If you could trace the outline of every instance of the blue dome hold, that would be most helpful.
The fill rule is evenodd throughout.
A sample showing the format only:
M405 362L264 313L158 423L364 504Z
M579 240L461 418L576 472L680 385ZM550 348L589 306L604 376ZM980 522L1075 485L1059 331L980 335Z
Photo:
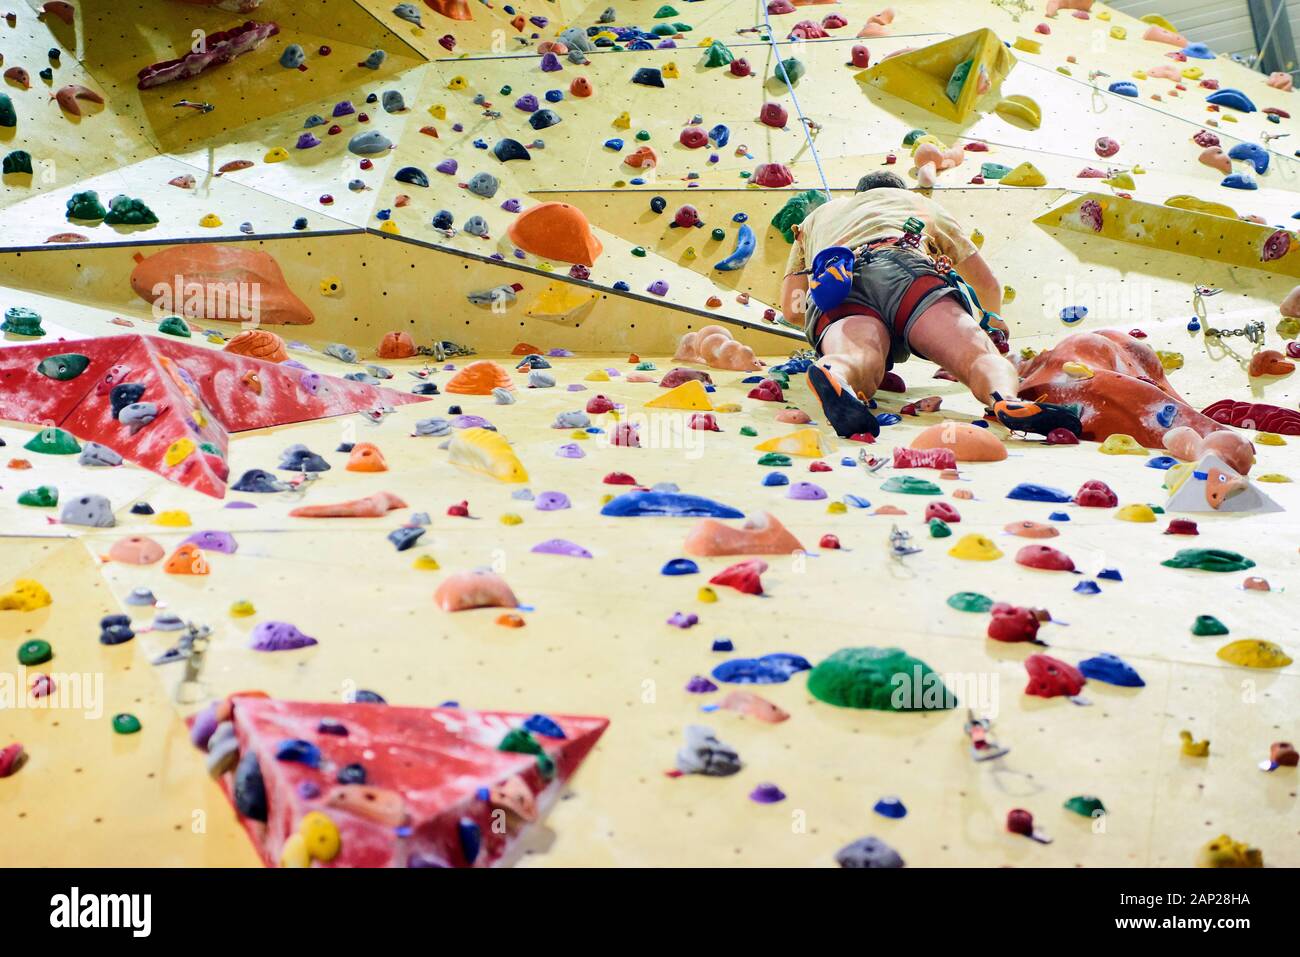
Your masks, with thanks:
M1080 662L1077 668L1086 678L1122 687L1144 687L1145 683L1136 670L1129 664L1113 654L1104 653Z

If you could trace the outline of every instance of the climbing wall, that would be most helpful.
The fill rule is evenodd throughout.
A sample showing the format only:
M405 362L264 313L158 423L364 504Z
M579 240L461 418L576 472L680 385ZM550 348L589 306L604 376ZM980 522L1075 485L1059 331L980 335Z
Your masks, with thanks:
M1103 455L1097 442L1055 447L990 426L1008 456L956 472L870 467L935 424L979 420L981 404L921 359L897 367L907 390L877 395L886 424L873 446L835 438L789 355L806 344L776 313L789 244L771 220L806 189L846 196L863 173L888 168L916 184L911 144L926 134L963 161L936 174L931 192L976 240L1004 288L1013 351L1040 352L1074 331L1130 330L1165 355L1170 382L1197 410L1223 398L1297 409L1295 375L1249 376L1254 352L1288 347L1278 305L1300 280L1300 251L1276 247L1296 211L1295 96L1234 62L1143 36L1152 26L1094 3L910 0L885 17L877 3L657 2L412 3L418 24L387 0L266 0L247 14L172 0L75 0L69 23L32 0L0 27L6 79L17 125L0 128L0 150L29 153L32 173L6 173L0 208L0 305L40 315L40 337L6 331L4 347L174 330L130 282L142 259L177 249L203 266L215 246L268 254L312 322L271 326L308 372L366 377L403 392L436 383L427 401L232 433L224 460L232 489L217 498L133 461L102 468L40 452L44 415L0 423L0 596L39 581L51 603L0 611L0 748L21 743L27 762L0 782L1 864L258 865L262 862L184 725L234 693L257 690L286 701L335 702L373 691L393 705L602 717L610 724L515 858L527 866L708 865L833 866L839 848L872 835L914 866L1191 866L1220 834L1262 850L1266 865L1296 865L1296 767L1259 770L1275 743L1294 739L1298 684L1290 598L1300 569L1296 441L1242 430L1257 445L1251 479L1281 510L1257 514L1195 513L1199 537L1172 536L1158 451ZM695 571L677 575L698 517L607 515L619 474L756 519L773 515L798 542L765 559L759 595L734 556L692 556ZM940 674L957 707L908 713L834 706L811 692L807 671L846 647L896 647ZM976 32L1006 74L958 119L928 110L925 89L898 65L934 62L933 49ZM137 72L250 19L280 28L256 49L187 79L140 91ZM513 243L510 228L540 202L576 207L603 250L588 267ZM725 371L671 358L681 336L717 323L786 375L779 402L754 392L766 372ZM1141 687L1091 680L1075 697L1027 695L1035 652L1070 663L1116 654L1142 677ZM519 607L445 611L434 594L481 567L508 583ZM988 609L966 593L1048 611L1036 646L990 640ZM236 547L138 566L108 557L125 538L148 536L168 558L203 531L228 533ZM1025 567L1009 525L1050 525L1077 574ZM213 629L199 682L183 682L184 663L149 664L177 642L168 615ZM70 199L139 199L156 223L67 218ZM380 517L304 518L292 511L388 494L405 503ZM380 340L390 333L472 348L476 355L381 357ZM493 360L514 389L499 396L454 392L468 362ZM1182 548L1224 549L1254 562L1221 572L1161 565ZM242 324L200 314L182 343L220 355ZM682 368L708 374L712 390L663 408L663 378ZM265 622L289 622L316 643L274 653L251 648ZM70 524L63 508L89 495L107 498L112 527ZM528 474L519 484L492 478L511 458L460 415L487 419ZM1285 655L1266 668L1219 649L1242 638L1276 643ZM289 446L304 445L331 466L309 480L277 466ZM1005 757L973 761L969 719L984 717ZM1114 507L1084 508L1067 500L1088 480L1115 490ZM97 640L106 614L127 614L135 637L115 646ZM351 471L348 445L374 443L387 470ZM694 724L712 728L716 776L702 773ZM1015 809L1028 810L1047 845L1007 830ZM809 427L785 462L756 447ZM1064 491L1066 502L1007 497L1023 483ZM593 42L582 57L554 45L574 26ZM760 164L788 169L787 186L758 186ZM891 555L892 530L910 532L916 554ZM1263 338L1205 336L1260 321ZM33 641L49 643L49 660L19 667ZM51 702L31 690L43 673L64 691ZM1245 159L1203 157L1210 136ZM1198 635L1197 617L1213 615L1228 633ZM1235 89L1251 110L1206 101ZM934 502L956 510L944 527L929 522ZM252 469L288 483L259 493ZM743 225L753 231L753 250L736 256ZM213 414L182 399L172 414ZM1193 304L1194 286L1222 290Z

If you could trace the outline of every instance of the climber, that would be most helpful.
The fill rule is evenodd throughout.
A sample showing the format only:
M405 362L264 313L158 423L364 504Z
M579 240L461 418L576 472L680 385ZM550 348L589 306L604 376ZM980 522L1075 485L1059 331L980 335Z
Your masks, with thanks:
M805 333L820 358L808 371L809 383L832 427L842 436L879 433L879 426L867 403L895 362L905 361L913 352L940 365L964 384L1004 422L1017 413L1011 428L1045 433L1061 425L1078 433L1078 421L1068 408L1039 403L1027 417L1024 406L1013 401L1019 384L1016 369L999 351L997 340L1005 344L1008 329L997 313L1001 306L1001 289L997 279L955 220L937 203L905 188L903 180L888 171L877 171L862 177L853 196L831 201L813 210L797 229L782 289L782 310L789 319L803 315ZM843 299L834 306L819 287L835 288L837 277ZM822 270L829 257L832 262L829 273Z

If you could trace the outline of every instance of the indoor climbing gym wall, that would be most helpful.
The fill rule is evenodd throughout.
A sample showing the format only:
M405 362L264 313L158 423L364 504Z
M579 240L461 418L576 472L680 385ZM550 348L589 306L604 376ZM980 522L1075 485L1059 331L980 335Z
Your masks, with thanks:
M1177 6L1141 20L1083 0L471 0L12 0L0 23L0 865L289 867L686 866L874 867L1247 867L1300 865L1297 777L1300 403L1300 105L1289 74L1257 72L1178 33ZM984 395L958 357L945 368L916 354L865 384L810 350L803 312L838 319L891 256L925 264L941 304L895 286L922 328L962 322L980 373L1012 384ZM901 177L916 215L880 219L858 179L882 171ZM869 296L847 328L902 342L902 333ZM830 236L835 212L878 219L875 229Z

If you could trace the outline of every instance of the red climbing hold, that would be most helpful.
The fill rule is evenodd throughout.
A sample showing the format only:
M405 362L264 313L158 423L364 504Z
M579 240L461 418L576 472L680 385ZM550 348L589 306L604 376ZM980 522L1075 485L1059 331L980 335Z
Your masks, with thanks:
M1086 683L1086 679L1075 667L1050 656L1039 654L1028 656L1024 664L1029 676L1029 680L1024 693L1028 695L1049 698L1059 696L1075 696Z
M794 176L791 170L783 164L777 163L762 163L757 167L751 181L761 187L780 188L791 185L794 181Z
M638 484L634 477L628 473L615 471L607 474L602 481L604 484L634 486Z
M870 66L870 53L868 48L863 45L859 44L853 46L851 50L851 62L853 66L860 69L864 69Z
M1051 571L1064 571L1071 572L1075 570L1075 566L1072 560L1066 554L1055 548L1045 545L1026 545L1016 553L1015 561L1019 564L1027 567Z
M1039 620L1032 610L1004 603L997 603L991 608L992 618L987 629L988 638L1007 643L1029 642L1042 644L1037 639Z
M693 430L717 432L721 431L714 414L710 413L695 413L690 417L689 424L689 428Z
M788 112L780 103L771 102L763 104L759 116L760 122L773 128L784 128L788 122Z
M708 137L706 132L702 129L698 127L687 127L680 132L679 137L679 142L684 146L690 149L698 149L708 145Z
M698 211L693 205L683 205L674 213L674 225L681 228L692 228L701 223Z
M927 507L923 518L927 523L936 518L948 524L956 523L961 521L961 517L957 510L951 504L944 502L932 502Z
M789 39L819 39L828 38L829 34L817 22L810 20L803 20L795 24L789 35Z
M833 470L828 464L822 461L815 461L809 465L809 472L829 472Z
M770 379L764 379L753 389L748 394L747 398L779 402L784 401L784 396L778 383Z
M1006 827L1009 832L1023 836L1032 837L1034 830L1033 816L1029 811L1022 809L1012 809L1007 816Z
M752 69L748 61L745 58L741 57L732 61L729 68L730 72L735 76L740 77L747 77L751 75Z
M916 449L901 447L896 447L893 451L893 464L895 468L913 468L956 469L957 463L955 452L947 448Z
M1064 428L1056 428L1049 431L1046 437L1047 444L1052 445L1075 445L1079 444L1079 437L1069 430Z
M1172 519L1166 529L1164 533L1174 535L1185 535L1194 536L1199 534L1197 523L1193 520L1181 519Z
M879 390L897 393L902 393L906 391L906 385L899 375L891 371L886 373L879 386Z
M469 507L466 500L448 507L446 515L454 517L470 517Z
M760 559L751 559L725 568L709 580L710 584L725 585L746 594L763 595L763 590L760 576L768 567L767 563Z
M821 538L819 542L819 547L823 549L832 550L837 550L841 549L841 545L840 541L836 535L828 533Z
M1082 507L1110 508L1118 506L1118 496L1105 482L1098 480L1090 480L1083 483L1073 499L1074 503Z
M603 414L613 411L614 407L614 403L607 397L602 394L598 394L589 400L586 406L586 412L589 414Z

